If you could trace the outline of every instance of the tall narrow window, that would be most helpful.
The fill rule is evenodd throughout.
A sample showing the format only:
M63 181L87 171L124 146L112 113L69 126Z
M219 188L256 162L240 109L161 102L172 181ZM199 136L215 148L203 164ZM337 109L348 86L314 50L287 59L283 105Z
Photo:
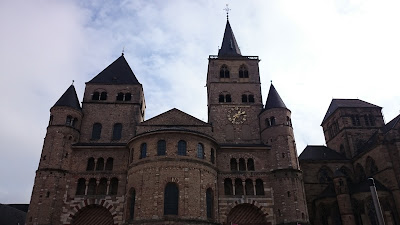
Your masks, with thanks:
M366 126L370 126L369 119L368 115L364 115L364 121Z
M233 195L233 189L232 180L229 178L225 178L224 183L224 194L227 195Z
M66 120L66 124L67 126L71 126L72 124L72 116L68 115L70 116L67 116Z
M237 165L237 160L235 158L231 158L230 163L230 167L231 171L237 171L238 170Z
M130 196L128 197L130 197L129 201L130 199L129 210L129 218L132 219L134 218L135 201L136 194L135 189L132 189L130 192Z
M75 127L76 123L77 125L78 119L76 118L75 117L72 121L71 126L74 127Z
M94 92L92 95L92 100L99 100L100 98L100 93L98 92Z
M187 152L186 147L187 149L186 145L187 147L186 141L182 140L181 139L178 143L178 155L186 155L186 150Z
M107 92L101 92L100 96L100 100L106 100L107 98Z
M140 159L145 158L146 158L147 154L147 145L146 143L142 143L141 145L140 152Z
M164 215L178 215L178 211L179 195L179 191L178 187L176 183L168 182L165 188L164 195Z
M113 131L113 135L112 139L115 140L120 140L122 135L122 124L120 123L116 123L115 125L114 123Z
M50 115L49 121L49 125L52 125L54 117L52 116L54 115Z
M100 123L96 123L94 124L93 125L92 131L92 135L91 139L93 140L97 140L100 139L101 135L102 125Z
M231 95L229 94L228 93L225 97L225 101L227 102L231 102L232 100L231 99Z
M88 159L88 161L86 170L89 171L93 171L95 167L95 159L92 157Z
M85 195L86 184L86 180L84 178L80 178L78 181L76 193L76 195Z
M253 181L250 179L246 179L245 184L246 195L254 195L254 190Z
M270 121L271 125L272 126L276 125L276 122L275 117L270 117Z
M265 122L266 127L270 127L271 125L270 119L268 117L267 119L266 117Z
M369 115L369 119L371 126L375 126L375 117L373 115Z
M111 179L110 184L109 195L117 195L118 191L118 182L119 182L117 178L116 179L115 177Z
M235 181L235 195L244 195L243 184L241 179L240 178L236 178Z
M248 101L247 95L245 94L243 94L242 97L242 101L243 103L247 103Z
M127 101L130 101L132 96L131 93L126 93L125 95L125 99L123 100Z
M256 195L264 195L264 190L263 181L261 179L257 179L256 182Z
M159 140L157 143L157 155L165 155L166 153L166 141L164 140Z
M243 158L240 158L239 161L239 171L245 171L246 170L246 166L245 161Z
M215 162L215 152L213 148L211 148L210 159L211 163L214 164Z
M95 195L96 191L96 189L97 183L96 185L96 180L95 178L91 178L89 181L87 192L87 195Z
M101 171L104 170L104 159L103 158L99 158L97 161L96 165L96 169L97 171Z
M249 77L247 68L245 67L247 66L242 65L241 67L240 65L239 72L239 78L247 78Z
M220 94L219 97L219 102L225 102L225 96L222 94Z
M119 101L123 101L124 97L124 93L120 92L117 94L117 96L116 100Z
M207 214L207 218L209 219L213 218L213 192L211 188L208 188L206 191L206 204Z
M114 170L113 169L113 157L112 159L111 157L107 159L106 163L105 170L110 171Z
M252 171L256 170L255 169L254 164L254 160L251 158L250 157L247 161L247 170Z
M101 178L99 184L97 188L97 190L96 190L98 195L106 195L107 193L106 194L107 190L107 179L105 178Z
M197 157L203 159L204 159L204 148L203 144L199 143L198 142L197 149Z
M253 103L255 102L254 97L254 95L249 95L248 98L248 102Z
M229 78L230 76L230 75L227 65L222 65L220 71L220 78Z

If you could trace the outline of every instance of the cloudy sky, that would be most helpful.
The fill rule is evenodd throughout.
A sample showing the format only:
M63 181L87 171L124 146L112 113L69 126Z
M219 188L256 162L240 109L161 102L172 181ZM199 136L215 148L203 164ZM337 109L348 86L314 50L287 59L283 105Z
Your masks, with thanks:
M143 84L147 105L146 120L174 107L178 108L202 120L207 121L206 88L207 56L216 54L221 43L226 22L225 4L230 3L230 22L243 55L256 55L261 58L260 67L263 97L265 103L271 79L286 104L292 111L294 129L299 154L307 144L325 144L320 124L332 98L358 98L383 107L385 122L389 121L399 114L400 106L399 80L400 76L400 1L396 0L324 0L280 1L200 0L195 1L179 0L122 0L118 1L94 0L39 0L35 1L0 0L0 85L2 106L0 112L0 141L1 145L0 166L0 203L29 203L36 169L38 165L49 116L49 110L74 80L79 99L82 100L85 84L118 57L124 48L126 58L138 79Z

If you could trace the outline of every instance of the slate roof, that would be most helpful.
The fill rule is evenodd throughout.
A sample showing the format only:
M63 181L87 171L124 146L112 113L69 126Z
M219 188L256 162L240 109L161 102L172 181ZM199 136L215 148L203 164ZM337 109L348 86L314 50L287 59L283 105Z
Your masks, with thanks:
M229 22L229 20L227 20L225 31L222 44L220 50L219 48L218 56L241 56L241 53L238 45L236 40Z
M12 207L6 205L0 204L0 224L3 225L8 225L25 224L26 213L22 211Z
M316 146L308 145L300 155L298 160L347 160L344 156L337 152L325 146Z
M64 106L71 107L75 109L81 110L81 107L77 96L76 91L73 85L71 85L59 99L55 104L53 107L58 106Z
M123 54L95 77L87 83L92 84L140 84L137 79L127 62Z
M185 126L211 126L210 124L203 121L197 118L178 109L174 108L167 111L149 119L139 124L141 126L148 125L153 126L157 125L168 126L176 127Z
M322 123L326 120L339 108L382 108L380 107L367 102L357 99L332 99L331 103L326 113L322 122Z
M273 108L287 108L280 96L273 85L274 84L271 84L267 99L265 106L265 110Z
M393 119L382 128L382 132L385 133L386 133L392 129L399 123L400 119L400 113L398 116Z

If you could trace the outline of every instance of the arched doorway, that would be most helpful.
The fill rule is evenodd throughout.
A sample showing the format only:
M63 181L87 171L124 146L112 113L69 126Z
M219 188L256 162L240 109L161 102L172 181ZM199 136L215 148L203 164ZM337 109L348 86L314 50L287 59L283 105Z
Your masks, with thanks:
M114 222L112 214L105 208L101 206L97 205L91 205L81 209L74 217L71 224L74 225L114 225Z
M268 225L272 224L268 222L267 221L264 214L261 209L251 204L245 203L244 204L240 204L231 209L227 217L226 225L227 224L249 225Z

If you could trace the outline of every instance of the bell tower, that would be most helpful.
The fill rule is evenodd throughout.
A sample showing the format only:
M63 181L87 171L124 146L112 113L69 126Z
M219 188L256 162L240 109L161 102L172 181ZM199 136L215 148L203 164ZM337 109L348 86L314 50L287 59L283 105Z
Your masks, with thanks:
M217 55L210 55L209 58L207 81L208 121L212 124L217 141L221 143L232 144L252 144L259 143L260 135L258 120L258 115L261 111L263 106L262 102L260 78L258 65L259 61L258 56L243 56L239 48L229 21L227 20L225 31L221 47Z

